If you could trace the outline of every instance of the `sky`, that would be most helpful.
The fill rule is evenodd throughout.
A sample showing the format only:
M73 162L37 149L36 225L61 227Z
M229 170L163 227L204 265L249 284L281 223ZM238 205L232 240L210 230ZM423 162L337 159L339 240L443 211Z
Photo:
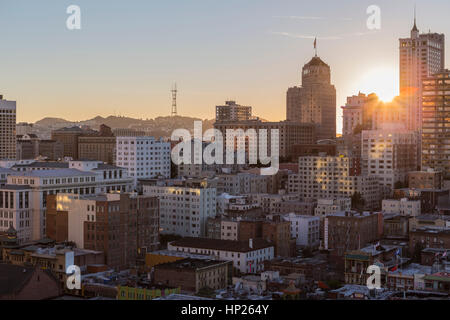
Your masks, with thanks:
M286 114L285 98L288 87L301 84L301 67L314 56L313 41L317 37L318 54L332 69L332 82L337 88L337 124L339 133L342 127L342 114L340 106L345 105L346 97L360 92L375 92L387 100L398 93L398 37L408 37L412 27L414 6L417 5L417 24L420 31L450 34L450 1L446 0L317 0L313 1L295 0L127 0L0 0L0 92L5 99L17 101L18 121L34 122L45 117L58 117L70 120L85 120L97 116L121 115L144 119L171 115L171 87L176 81L178 88L178 114L213 119L216 107L228 100L236 100L239 104L252 106L254 115L273 121L285 120ZM78 5L81 10L81 30L67 30L66 25L67 15L66 10L69 5ZM365 12L371 4L381 8L381 30L368 30L366 23L369 15Z

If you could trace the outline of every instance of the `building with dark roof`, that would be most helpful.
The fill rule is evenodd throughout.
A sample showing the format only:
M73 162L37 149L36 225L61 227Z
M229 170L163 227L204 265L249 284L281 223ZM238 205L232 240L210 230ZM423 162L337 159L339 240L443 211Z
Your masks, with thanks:
M49 272L38 267L27 267L8 264L0 264L0 300L39 300L53 298L60 296L62 292L62 289L58 280Z

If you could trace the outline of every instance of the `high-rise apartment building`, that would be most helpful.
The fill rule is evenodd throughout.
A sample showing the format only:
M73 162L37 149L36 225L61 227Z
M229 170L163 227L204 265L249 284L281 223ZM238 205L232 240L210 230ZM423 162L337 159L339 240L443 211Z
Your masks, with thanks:
M206 219L216 216L216 188L209 187L201 182L192 184L188 181L184 182L176 183L178 181L160 181L153 185L143 185L143 191L144 195L155 196L159 198L160 204L160 217L161 233L178 235L185 237L206 237Z
M396 183L400 182L405 186L407 183L409 171L416 171L418 166L417 153L418 136L416 132L407 130L403 126L399 126L390 124L386 124L379 130L364 130L362 133L362 175L370 175L378 177L380 185L384 187L383 190L384 195L390 195Z
M224 106L216 106L216 122L233 121L243 121L250 120L252 113L252 106L243 106L239 105L234 101L226 101Z
M0 97L0 159L16 159L16 101L11 101L5 100L1 94Z
M171 154L170 143L165 142L161 139L157 141L154 137L146 136L129 136L119 137L118 135L116 145L116 165L122 167L127 168L129 176L134 179L134 186L137 186L138 179L153 178L159 177L170 178L171 172Z
M415 21L412 29L410 38L403 38L399 40L400 46L400 91L401 95L407 97L409 109L407 115L407 128L411 130L420 131L422 123L422 80L431 76L441 71L445 66L445 34L429 33L420 34Z
M303 68L302 73L302 86L289 88L287 92L287 101L286 116L288 121L293 121L303 123L314 123L319 125L317 132L317 139L334 139L336 136L336 89L331 83L331 70L329 66L318 57L314 56Z
M423 84L423 111L422 134L422 170L432 169L442 171L445 179L450 179L450 84L450 70L443 70L434 76L424 79Z

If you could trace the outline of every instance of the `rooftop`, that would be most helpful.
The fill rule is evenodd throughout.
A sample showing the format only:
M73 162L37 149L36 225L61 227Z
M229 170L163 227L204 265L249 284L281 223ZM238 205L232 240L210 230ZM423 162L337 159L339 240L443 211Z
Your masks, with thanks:
M172 262L161 264L155 266L156 269L175 269L192 270L196 270L210 267L230 263L230 261L224 261L204 259L199 259L187 258L185 259L179 260Z
M43 170L36 170L25 172L17 172L16 174L12 174L11 176L16 177L40 177L44 178L49 177L49 178L54 177L78 176L80 176L94 175L93 173L89 172L82 171L75 169L69 169L65 168L65 169Z
M253 248L250 248L249 241L241 241L225 240L202 238L189 238L185 238L171 242L170 245L178 247L184 247L204 249L217 250L237 252L248 252L252 251L266 248L274 246L271 244L265 240L261 239L253 239Z

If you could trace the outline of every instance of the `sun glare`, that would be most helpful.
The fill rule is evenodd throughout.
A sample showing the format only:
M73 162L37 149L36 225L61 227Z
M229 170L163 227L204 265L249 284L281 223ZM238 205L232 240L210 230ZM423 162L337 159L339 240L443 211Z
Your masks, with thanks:
M398 76L394 68L379 68L370 70L361 77L357 86L361 92L368 94L373 93L377 94L380 99L385 102L392 101L394 97L398 95Z

